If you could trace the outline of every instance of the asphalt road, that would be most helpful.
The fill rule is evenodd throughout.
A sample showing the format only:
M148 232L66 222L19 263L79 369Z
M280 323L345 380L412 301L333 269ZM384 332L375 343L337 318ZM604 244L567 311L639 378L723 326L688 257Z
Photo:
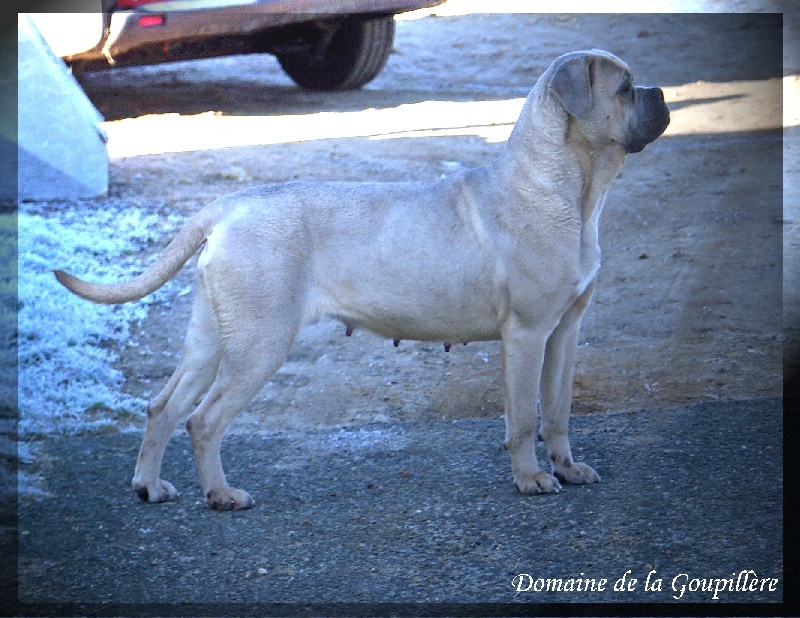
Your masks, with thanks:
M416 422L267 436L230 436L222 447L230 482L249 490L258 502L252 511L219 513L203 504L187 437L174 438L166 453L164 474L182 493L177 502L161 505L141 504L129 487L139 435L63 438L44 443L39 457L50 498L22 500L19 512L19 600L24 603L134 603L118 614L215 613L291 613L292 607L251 604L500 603L578 602L717 603L781 602L783 595L783 547L782 402L776 398L573 418L574 457L594 464L604 480L597 486L568 486L558 495L528 497L517 494L511 480L502 419L473 419L434 423ZM16 610L55 614L54 607L24 605ZM546 592L547 580L561 579L562 591ZM106 606L89 606L73 609L88 616ZM210 613L200 605L156 606L160 604L214 604ZM615 590L624 574L626 590ZM726 587L716 594L703 586Z

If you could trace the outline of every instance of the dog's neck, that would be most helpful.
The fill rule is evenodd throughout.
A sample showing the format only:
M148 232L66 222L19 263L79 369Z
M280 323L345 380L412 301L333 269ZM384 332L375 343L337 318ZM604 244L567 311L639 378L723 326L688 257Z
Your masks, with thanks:
M519 120L508 140L506 151L501 160L501 166L528 185L532 193L538 193L541 186L537 174L545 174L545 184L551 184L555 178L561 185L572 185L566 194L581 196L580 204L564 206L579 206L582 225L596 221L603 204L605 195L611 183L621 170L624 162L625 152L619 145L611 143L603 147L594 146L580 134L574 121L557 102L535 91L526 102ZM548 119L543 122L539 116L543 116Z
M566 231L571 228L580 234L581 287L593 279L600 265L599 220L610 185L623 166L625 153L621 147L611 143L602 149L592 145L577 129L576 123L557 102L535 91L526 102L521 116L507 143L506 153L497 162L499 168L516 178L517 182L505 186L517 186L528 203L546 204L553 224ZM565 195L580 196L576 202L565 203L556 197ZM553 183L561 187L554 199L548 199L543 193L552 192Z
M594 147L576 130L574 121L570 119L565 134L563 150L565 160L564 164L579 173L581 180L581 213L584 223L593 218L598 218L608 189L621 170L624 163L625 153L619 145L611 143L604 147Z

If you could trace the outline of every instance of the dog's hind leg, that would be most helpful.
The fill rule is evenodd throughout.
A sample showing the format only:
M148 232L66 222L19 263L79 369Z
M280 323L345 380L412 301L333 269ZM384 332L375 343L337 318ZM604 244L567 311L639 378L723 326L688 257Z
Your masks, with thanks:
M164 388L149 404L146 430L140 450L132 485L134 490L141 499L148 502L162 502L175 499L178 493L170 483L159 478L163 455L169 439L181 421L186 418L198 401L211 385L217 372L220 355L220 345L218 328L212 312L206 290L199 284L180 363Z
M213 383L201 403L189 418L186 425L191 437L204 496L211 507L220 510L235 510L253 507L254 500L244 491L230 487L226 481L220 457L220 447L224 433L236 415L247 406L286 359L302 322L306 287L301 265L291 260L296 256L288 251L275 254L264 252L264 261L252 260L246 264L234 259L235 253L218 251L215 257L200 263L201 278L208 286L216 320L220 329L220 361ZM269 281L267 286L254 283Z
M225 350L215 380L206 396L187 422L187 428L191 436L203 492L209 505L216 510L236 510L250 508L255 504L252 498L246 491L230 487L226 480L220 456L220 448L224 433L236 415L249 404L287 357L299 324L289 332L280 329L280 334L273 336L264 333L262 340L253 340L244 333L236 333L232 338L238 340L234 342L226 340L224 346Z

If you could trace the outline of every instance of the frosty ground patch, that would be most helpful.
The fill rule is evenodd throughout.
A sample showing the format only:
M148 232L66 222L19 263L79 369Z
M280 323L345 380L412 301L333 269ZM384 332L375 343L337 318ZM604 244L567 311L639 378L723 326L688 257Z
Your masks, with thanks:
M19 258L18 311L19 401L19 431L21 436L55 433L70 434L101 429L115 424L129 416L142 414L145 402L120 392L124 377L113 365L120 346L128 344L130 323L145 318L149 304L169 292L162 290L141 302L117 306L96 305L71 295L53 278L52 269L61 268L93 281L112 282L138 274L144 267L141 250L149 243L157 242L177 224L178 218L167 218L135 208L114 208L115 203L103 202L103 209L93 202L59 205L44 214L34 205L21 205L18 217Z

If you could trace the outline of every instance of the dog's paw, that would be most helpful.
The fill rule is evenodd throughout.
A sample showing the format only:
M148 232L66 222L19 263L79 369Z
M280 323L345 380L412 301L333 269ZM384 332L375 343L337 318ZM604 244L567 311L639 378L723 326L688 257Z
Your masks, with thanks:
M213 509L223 511L251 509L256 504L253 499L246 491L228 487L213 489L207 493L206 498L208 503Z
M562 489L559 481L556 477L546 472L542 471L537 473L516 477L515 481L517 489L521 494L528 495L547 493L557 493Z
M159 478L155 484L149 487L141 482L134 480L132 484L134 491L142 501L150 503L161 503L174 500L178 497L178 493L174 486L170 483Z
M584 463L576 462L571 462L568 458L565 462L554 463L553 468L555 477L562 482L574 484L588 484L600 482L600 477L596 471L590 466Z

